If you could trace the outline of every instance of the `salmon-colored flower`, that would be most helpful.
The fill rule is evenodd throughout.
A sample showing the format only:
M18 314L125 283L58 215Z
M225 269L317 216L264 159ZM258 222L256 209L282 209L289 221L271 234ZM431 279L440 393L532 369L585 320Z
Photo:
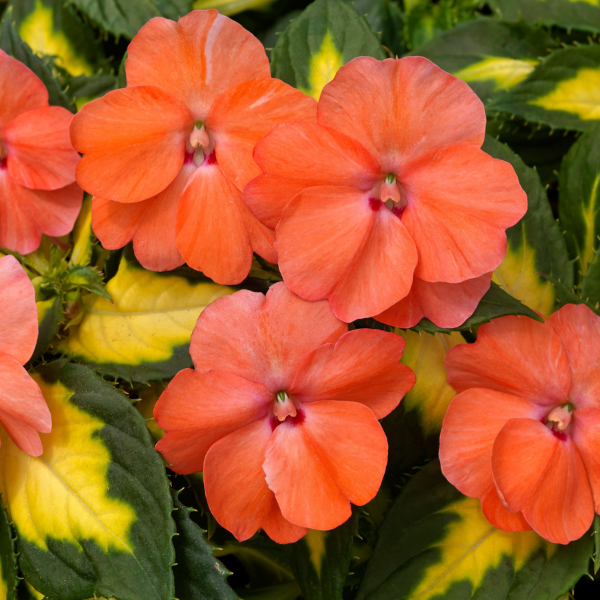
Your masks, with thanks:
M38 432L48 433L51 429L51 416L44 398L38 385L22 366L31 358L36 345L38 334L38 323L34 287L14 256L2 256L0 260L0 305L4 314L0 318L0 423L12 440L22 451L34 456L40 456L43 450Z
M455 327L469 317L490 285L491 273L501 262L506 252L506 228L516 223L526 212L526 197L510 164L492 158L480 149L486 132L484 106L467 85L420 56L381 61L361 56L341 68L333 81L324 88L318 104L317 124L293 123L280 126L258 143L253 156L264 173L247 185L243 197L259 219L270 228L276 228L276 249L283 278L293 292L308 300L328 299L336 316L345 321L371 316L398 327L410 327L425 316L441 327Z
M443 424L440 443L440 457L443 473L463 494L481 499L483 511L492 524L507 531L533 529L550 542L565 544L580 537L590 528L595 512L600 512L600 318L584 305L567 305L551 316L545 324L523 317L504 317L482 326L479 331L476 343L456 346L447 354L446 363L449 384L459 393L451 402Z
M277 283L265 295L244 290L213 302L201 315L193 333L190 350L195 368L179 372L157 403L153 415L166 434L156 446L176 472L186 474L203 470L208 504L215 518L242 542L261 528L278 543L294 542L305 534L308 528L329 530L349 519L352 503L361 506L373 498L379 489L387 461L387 439L378 421L394 409L416 380L411 369L399 363L405 344L400 336L376 330L351 330L334 316L326 302L309 303L293 295L283 283Z
M75 170L80 157L72 147L69 136L69 125L73 114L61 107L49 106L47 89L43 83L29 68L0 50L0 247L25 254L35 251L39 246L42 234L61 236L70 233L80 209L84 192L75 183Z
M268 58L260 41L235 22L213 10L194 11L176 22L156 17L143 26L129 46L126 64L127 86L85 105L74 119L71 130L73 144L84 156L77 170L77 181L94 196L92 226L105 248L116 249L133 240L135 254L144 267L158 271L173 269L184 262L222 284L239 283L249 272L253 251L274 262L273 232L259 222L244 203L241 191L245 184L261 172L251 158L255 143L279 124L295 119L316 120L316 101L271 76Z

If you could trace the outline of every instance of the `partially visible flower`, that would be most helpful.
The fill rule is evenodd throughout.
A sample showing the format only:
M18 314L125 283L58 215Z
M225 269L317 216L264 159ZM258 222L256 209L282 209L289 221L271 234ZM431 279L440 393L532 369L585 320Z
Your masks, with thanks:
M72 146L69 137L69 125L73 115L65 108L49 105L47 88L29 68L0 50L0 247L26 254L35 251L39 246L42 234L53 236L63 236L71 231L80 209L83 193L75 182L75 169L80 157Z
M215 301L200 315L192 337L190 350L196 370L181 370L160 398L153 412L157 423L166 433L156 446L177 473L187 474L203 470L208 504L215 518L241 541L250 538L260 527L278 543L290 543L302 537L308 528L329 530L349 519L352 504L363 505L376 496L387 464L387 439L378 421L394 409L416 380L411 369L399 363L405 344L401 336L376 330L351 330L334 316L326 302L309 303L293 295L282 282L277 284L265 295L244 290Z
M490 284L492 271L502 262L506 251L506 230L526 213L527 201L513 168L506 162L494 159L480 149L485 135L485 114L483 105L468 85L421 57L383 60L360 56L339 69L334 80L323 89L318 105L317 124L293 123L280 126L258 143L253 156L264 173L246 185L243 197L259 219L278 233L275 246L283 279L293 292L307 300L328 299L336 316L345 321L374 316L385 323L404 328L415 325L424 315L441 327L456 327L470 316Z
M132 240L135 253L142 266L155 271L170 270L186 262L219 283L238 284L249 273L253 251L274 262L273 231L261 224L244 203L241 191L245 184L261 172L251 158L255 143L279 124L297 119L316 120L316 101L271 76L268 58L260 41L235 22L213 10L195 11L176 22L159 17L149 20L129 45L126 66L127 88L111 92L83 107L73 121L71 133L74 146L84 155L77 171L77 181L94 196L92 222L94 231L105 248L118 249Z
M34 287L14 256L2 256L0 260L0 304L2 311L0 318L0 423L13 442L24 452L34 456L42 455L43 447L38 432L47 433L51 431L51 416L44 398L38 385L22 366L31 358L36 345L38 334L38 323Z
M584 535L591 525L595 512L600 512L600 318L584 305L567 305L551 316L545 324L523 317L504 317L482 326L479 330L476 343L457 346L448 353L446 363L449 384L459 393L451 402L443 424L440 442L440 457L443 473L463 494L481 499L483 511L492 524L507 531L532 529L551 542L565 544Z

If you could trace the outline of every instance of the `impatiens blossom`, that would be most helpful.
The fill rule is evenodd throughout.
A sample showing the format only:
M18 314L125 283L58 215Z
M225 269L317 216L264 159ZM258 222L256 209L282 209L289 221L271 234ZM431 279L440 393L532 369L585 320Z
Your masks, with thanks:
M213 10L194 11L176 22L156 17L143 26L129 46L126 64L127 88L111 92L83 107L71 125L72 142L83 155L76 177L82 187L94 195L92 221L93 229L105 248L116 249L133 240L135 254L144 267L158 271L173 269L185 262L221 284L239 283L249 273L253 250L269 261L275 261L272 230L260 223L244 203L241 189L261 172L251 158L255 143L279 124L296 119L316 121L316 101L271 76L269 62L261 42L235 22Z
M317 123L282 124L257 144L253 157L264 173L247 185L243 197L263 224L276 229L276 249L281 273L290 290L308 301L328 299L336 316L345 321L371 316L398 327L414 326L424 315L441 327L455 327L469 317L490 285L491 273L502 261L506 250L506 230L526 213L527 200L511 165L490 157L480 149L484 140L486 119L483 105L468 85L419 56L381 61L361 56L341 68L319 97Z
M63 107L49 106L47 89L40 79L25 65L0 50L0 247L26 254L35 251L39 246L42 234L61 237L71 231L80 209L83 196L83 192L75 182L75 170L80 157L72 147L69 136L69 125L73 115Z
M447 354L446 363L449 384L459 393L452 401L444 420L440 443L440 457L443 473L463 494L481 499L483 511L492 524L507 531L533 529L549 541L564 544L581 537L591 526L595 511L600 513L600 318L584 305L566 305L543 323L522 317L504 317L482 326L479 330L476 343L456 346Z
M203 471L208 504L217 521L241 541L250 538L260 527L279 544L296 541L307 532L307 528L329 530L349 519L352 504L363 505L377 495L387 463L387 439L378 421L394 409L416 380L411 369L399 363L405 344L400 335L374 330L348 330L347 325L336 318L326 302L309 303L293 295L282 282L271 287L267 295L243 290L213 302L200 316L192 336L190 350L195 368L183 370L174 378L155 406L154 417L166 434L156 446L176 472L184 474Z
M36 345L38 334L38 323L34 287L14 256L2 256L0 260L0 304L2 311L0 318L0 424L16 445L24 452L37 457L42 453L42 444L38 432L48 433L51 429L51 415L39 387L22 366L31 358Z

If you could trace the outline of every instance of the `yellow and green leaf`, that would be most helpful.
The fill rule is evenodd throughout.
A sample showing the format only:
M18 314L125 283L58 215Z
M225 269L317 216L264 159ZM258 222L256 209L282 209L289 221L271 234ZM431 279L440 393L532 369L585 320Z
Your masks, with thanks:
M351 517L342 525L330 531L309 530L307 534L300 540L291 545L290 552L292 570L306 600L333 600L342 597L343 590L350 567L350 563L353 556L353 543L357 525L357 516L354 512Z
M535 25L541 24L561 27L567 29L577 29L585 31L600 32L600 0L490 0L489 5L502 20L512 22L525 21Z
M13 535L7 512L0 499L0 600L15 600L17 593L17 588L19 581L17 566L17 560Z
M40 457L31 457L18 449L6 434L2 434L0 450L0 489L18 536L19 565L24 575L34 588L49 597L87 598L98 595L145 600L162 600L173 597L172 563L174 558L171 538L175 528L171 518L172 504L162 459L156 452L144 421L125 396L86 367L59 360L39 368L32 374L41 389L52 416L53 428L51 433L41 435L44 451Z
M331 81L340 67L357 56L372 56L379 59L385 58L382 47L366 21L352 6L342 0L316 0L295 19L279 37L271 57L271 68L274 76L299 89L308 95L318 99L324 86Z
M488 106L488 110L500 113L506 113L555 128L587 131L600 121L600 45L591 44L584 46L570 47L553 52L539 63L526 80L509 90L497 96Z
M80 323L72 329L70 336L59 345L59 349L77 361L86 363L104 374L142 383L171 378L180 370L191 366L189 351L190 337L199 315L211 302L224 295L233 293L234 289L200 279L193 280L194 275L185 276L173 273L157 273L145 270L136 262L131 253L127 252L122 257L117 274L105 286L112 299L112 303L106 299L92 294L83 297L84 313Z
M578 140L572 147L564 159L560 174L560 192L559 213L561 225L564 231L571 259L575 260L575 280L580 283L585 279L600 247L600 169L600 125L582 136ZM591 279L595 279L594 275L597 269L595 269Z
M46 300L37 301L36 304L38 315L38 324L39 330L38 337L34 353L32 358L36 358L44 353L58 333L59 323L63 320L63 316L62 304L60 296L55 296Z
M498 92L512 89L524 80L532 73L542 56L546 54L555 43L545 31L528 26L522 23L511 25L487 18L482 18L462 23L450 30L441 33L428 43L418 49L417 54L428 58L445 70L468 83L484 102L489 101Z
M519 157L506 146L488 136L482 148L496 158L509 162L516 171L521 186L527 194L528 206L527 213L517 224L507 230L507 253L502 263L494 272L493 280L507 292L529 307L547 317L557 308L556 293L553 285L544 275L550 276L569 288L573 283L572 266L568 259L565 241L553 216L547 195L535 170L526 166Z
M489 600L539 600L556 599L567 592L587 571L594 544L589 534L566 546L550 544L531 531L510 533L497 529L489 523L483 514L479 500L465 497L446 481L441 473L438 461L433 461L415 475L392 506L379 530L379 538L358 593L357 600L465 600L477 598Z
M13 18L18 32L21 38L36 54L54 57L55 63L60 67L74 76L83 75L92 75L94 71L92 63L100 57L97 47L93 42L94 33L92 29L81 21L65 3L54 0L11 0L10 4L13 8Z
M76 221L73 231L73 245L69 262L70 264L85 265L90 263L92 256L93 245L95 237L91 225L91 214L92 200L91 196L86 196L83 201L81 210Z
M194 0L193 7L194 10L204 10L213 8L218 10L222 14L229 16L237 14L246 10L259 10L268 7L275 0Z

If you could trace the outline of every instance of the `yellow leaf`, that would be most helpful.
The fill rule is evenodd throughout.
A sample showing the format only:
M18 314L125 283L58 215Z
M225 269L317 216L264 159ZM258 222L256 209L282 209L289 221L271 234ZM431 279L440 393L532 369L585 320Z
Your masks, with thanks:
M57 65L67 70L73 76L94 74L90 64L77 53L69 40L62 31L54 29L54 17L52 8L45 6L41 0L36 0L34 11L23 20L19 29L19 35L31 48L36 53L55 56Z
M80 361L102 366L112 365L116 368L105 372L146 383L150 379L164 379L174 376L177 371L188 365L178 362L171 368L157 374L149 371L147 376L137 372L136 368L143 367L151 369L177 358L177 352L189 344L192 331L199 316L206 306L218 298L234 292L233 288L209 282L192 282L178 275L156 273L146 270L131 262L124 256L121 261L118 272L106 285L106 289L113 299L113 303L102 297L91 294L83 298L84 314L80 324L72 329L72 334L59 345L59 349Z
M343 58L341 53L335 46L331 32L328 30L323 39L320 49L315 53L310 56L308 79L310 88L300 88L302 92L318 100L325 85L332 81L340 67L344 64Z
M466 342L461 334L456 331L449 335L437 333L433 335L424 332L418 333L408 330L399 332L406 341L406 345L401 362L408 366L416 373L416 383L412 390L406 395L402 401L407 412L415 410L419 413L423 432L427 436L439 433L448 405L456 393L448 384L444 363L447 352L455 345Z
M502 263L494 272L493 281L500 285L505 291L522 302L522 303L548 317L552 314L555 304L555 291L553 285L538 274L535 264L535 251L523 237L519 247L515 247L509 242L506 255Z
M49 383L34 374L50 410L53 424L52 433L41 435L44 451L40 457L32 457L19 450L3 431L0 449L0 462L3 476L0 482L0 491L5 499L10 517L17 527L20 537L43 550L48 550L47 537L73 544L83 552L79 542L83 539L93 539L105 553L110 549L132 553L128 532L138 517L131 506L110 495L107 474L111 459L110 453L98 433L105 426L104 422L75 406L69 399L75 394L59 382Z
M539 61L530 59L516 59L490 56L482 60L453 73L457 77L467 82L493 80L495 83L494 91L510 89L525 79L532 72Z
M529 101L530 104L538 106L550 111L563 111L576 115L583 120L600 120L600 68L583 68L578 70L575 76L558 82L553 90L544 96Z

